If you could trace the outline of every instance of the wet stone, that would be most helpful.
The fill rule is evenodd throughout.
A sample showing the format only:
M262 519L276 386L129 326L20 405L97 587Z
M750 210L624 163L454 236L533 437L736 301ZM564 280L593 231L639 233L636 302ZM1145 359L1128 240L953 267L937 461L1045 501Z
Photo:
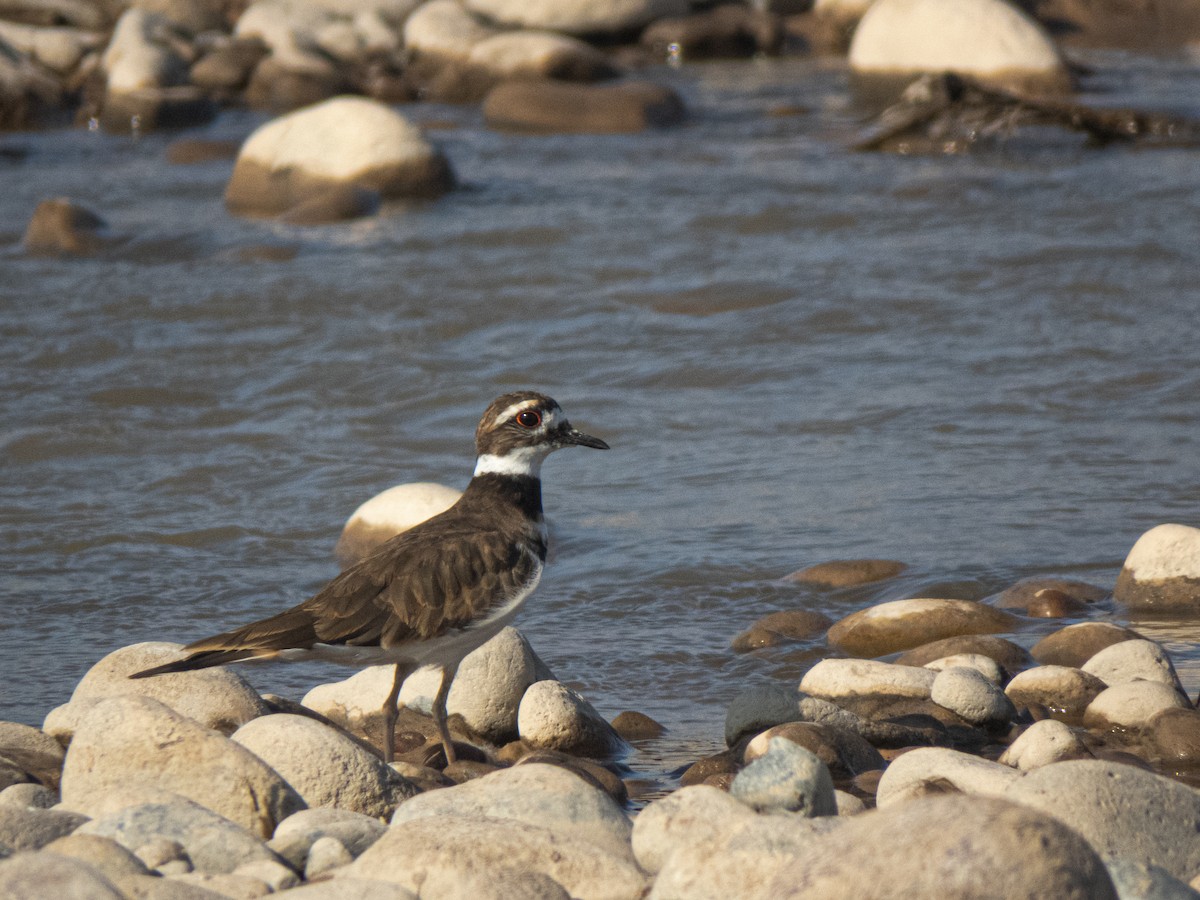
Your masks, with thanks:
M680 784L684 787L705 784L711 777L719 775L731 775L737 771L740 766L735 751L725 751L695 762L686 769L680 777Z
M1200 711L1193 708L1169 708L1160 711L1151 716L1146 725L1148 738L1158 757L1164 765L1185 768L1200 768Z
M929 598L918 598L882 603L854 613L835 623L828 631L828 642L851 655L861 657L875 657L916 647L934 640L960 635L1003 632L1014 630L1019 622L1012 614L972 601Z
M1117 601L1132 608L1163 610L1195 610L1200 607L1200 529L1180 524L1163 524L1151 529L1138 538L1126 559L1117 581L1114 596Z
M731 645L734 652L743 652L764 647L776 646L785 642L811 639L824 633L832 623L831 619L818 611L808 610L786 610L767 615L753 623L748 630L735 637Z
M491 128L542 133L634 133L653 127L676 125L684 118L684 106L678 95L668 87L640 81L626 81L613 84L591 85L542 80L518 80L499 83L485 98L483 108L485 119Z
M1094 698L1106 688L1106 684L1094 675L1074 667L1055 665L1044 665L1031 668L1014 676L1004 691L1015 705L1026 708L1038 706L1071 719L1078 719Z
M26 229L22 244L27 253L39 255L85 255L97 252L112 242L106 222L96 213L86 207L67 198L58 198L40 202Z
M1135 680L1151 681L1169 686L1182 691L1182 687L1169 655L1162 646L1152 641L1138 639L1120 642L1099 651L1082 665L1082 670L1095 676L1111 686Z
M1066 599L1061 602L1070 604L1079 610L1084 610L1089 605L1102 600L1108 596L1110 592L1103 588L1080 580L1045 577L1030 577L1019 581L1002 591L995 599L995 604L1000 608L1028 611L1038 596L1044 592L1051 591Z
M907 569L907 565L901 562L889 560L862 559L864 560L835 560L817 564L797 571L786 576L787 580L828 588L841 588L877 582L897 576Z
M744 761L748 763L764 755L774 739L786 739L808 750L819 758L835 779L849 779L862 772L882 769L884 765L883 759L877 750L861 736L849 730L835 726L800 722L793 722L776 726L758 735L748 743L743 755Z
M651 717L637 711L624 711L616 716L611 723L613 728L620 737L627 741L645 740L661 737L667 729Z
M1010 640L992 635L960 635L926 643L905 652L894 660L899 665L924 666L937 659L960 654L977 654L989 657L1010 673L1018 671L1031 664L1032 658L1027 650Z
M760 812L781 812L798 813L806 817L837 816L837 806L830 772L823 762L813 753L789 740L778 737L771 739L764 754L751 762L735 777L730 789L730 795Z
M1059 665L1079 668L1098 652L1118 642L1142 638L1130 629L1104 622L1087 622L1069 625L1048 635L1032 647L1031 654L1036 661L1044 665Z

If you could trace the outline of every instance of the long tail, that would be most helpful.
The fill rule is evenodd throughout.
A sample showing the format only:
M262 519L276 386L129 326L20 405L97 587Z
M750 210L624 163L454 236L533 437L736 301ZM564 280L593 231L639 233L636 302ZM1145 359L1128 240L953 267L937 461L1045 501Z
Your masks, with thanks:
M318 641L311 613L299 607L231 631L197 641L183 648L189 655L181 659L142 670L128 677L139 678L206 668L244 660L275 657L282 651L290 649L309 649Z

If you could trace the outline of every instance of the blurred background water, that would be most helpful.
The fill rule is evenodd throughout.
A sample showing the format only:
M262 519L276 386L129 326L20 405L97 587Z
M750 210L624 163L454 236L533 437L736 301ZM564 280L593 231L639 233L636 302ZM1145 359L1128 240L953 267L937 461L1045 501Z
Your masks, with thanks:
M117 137L81 130L0 137L0 466L0 718L38 724L101 655L136 640L191 640L297 603L336 572L331 552L343 522L360 502L395 483L429 479L462 488L472 470L472 428L494 394L529 386L555 395L576 425L611 442L612 453L559 453L544 469L546 507L558 540L557 557L518 623L543 658L608 716L635 707L670 726L669 737L644 751L643 765L668 768L720 743L725 705L754 679L797 679L815 656L806 646L733 654L729 640L764 613L807 606L839 616L874 601L942 592L981 598L1031 574L1062 574L1111 587L1127 550L1143 530L1166 521L1200 524L1196 418L1200 386L1200 152L1087 148L1072 135L1033 135L965 156L915 158L848 151L861 117L838 65L780 59L662 70L690 107L686 126L631 136L518 136L487 131L476 108L413 106L454 164L463 186L445 198L348 225L303 229L231 218L220 204L230 162L169 166L166 135ZM1200 115L1200 72L1187 60L1094 54L1083 100ZM38 201L61 194L90 205L131 240L99 258L26 258L19 236ZM905 576L864 590L820 591L780 580L791 571L829 558L889 557L911 564ZM1132 623L1172 649L1189 689L1200 687L1199 624L1179 618ZM254 686L300 698L309 687L350 673L330 666L242 667ZM241 139L263 119L231 111L194 136ZM1062 623L1036 620L1020 638L1028 643ZM292 248L277 261L245 249L264 245ZM1101 616L1129 623L1120 609L1104 605Z

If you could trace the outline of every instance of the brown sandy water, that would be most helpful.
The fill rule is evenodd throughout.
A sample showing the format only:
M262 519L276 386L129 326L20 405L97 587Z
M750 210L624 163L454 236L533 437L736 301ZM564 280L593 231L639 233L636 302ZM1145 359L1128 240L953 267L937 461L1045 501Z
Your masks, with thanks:
M0 718L39 724L99 656L134 640L189 640L295 603L335 573L331 551L345 517L363 500L397 482L430 479L461 487L471 472L471 433L480 412L496 392L531 385L556 395L577 425L610 441L611 454L559 454L545 468L545 505L559 540L557 558L518 623L550 666L609 715L633 707L672 729L630 760L637 771L667 772L719 746L727 702L755 679L797 680L820 652L804 644L735 656L729 639L767 611L806 605L839 617L869 603L915 595L986 596L1029 574L1067 575L1110 587L1133 540L1159 522L1200 523L1197 407L1200 396L1200 152L1084 149L1075 137L1041 134L966 158L855 155L844 149L859 119L839 67L785 60L712 65L655 73L679 87L693 115L681 129L622 137L525 137L487 132L474 108L415 107L450 156L464 186L443 200L344 226L303 230L229 218L219 201L230 163L168 166L165 135L133 140L80 131L0 136L0 553ZM1188 61L1097 56L1087 101L1200 113L1200 73ZM91 205L130 241L95 260L30 259L19 252L20 233L38 200L61 194ZM902 578L868 588L824 593L780 580L787 572L828 558L899 558L912 566ZM1190 618L1131 623L1169 646L1192 693L1200 686L1200 622ZM242 668L257 687L299 697L312 685L349 674L333 667ZM261 119L232 112L195 136L240 139ZM247 261L241 250L265 244L295 248L293 260ZM1029 644L1061 622L1035 621L1017 638ZM1130 621L1110 604L1099 615Z

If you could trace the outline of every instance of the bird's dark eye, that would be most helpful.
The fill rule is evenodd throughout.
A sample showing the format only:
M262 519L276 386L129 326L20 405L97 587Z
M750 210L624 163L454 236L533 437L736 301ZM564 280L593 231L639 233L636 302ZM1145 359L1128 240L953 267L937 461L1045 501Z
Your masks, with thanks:
M515 420L519 426L528 429L535 429L541 424L542 420L541 414L533 410L525 410L520 412L515 416Z

